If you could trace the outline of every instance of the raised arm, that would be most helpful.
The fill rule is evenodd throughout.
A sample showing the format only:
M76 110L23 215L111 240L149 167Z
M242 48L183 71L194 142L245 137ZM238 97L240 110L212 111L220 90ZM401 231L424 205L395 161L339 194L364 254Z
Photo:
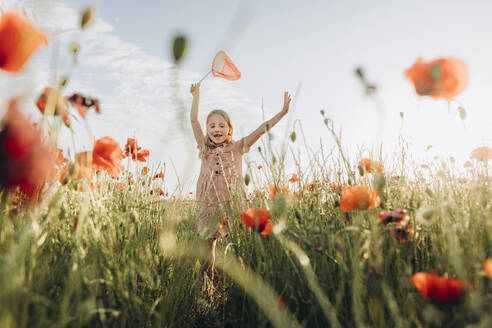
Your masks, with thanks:
M198 119L199 94L200 83L191 85L190 92L193 96L192 106L191 108L190 119L193 131L194 136L197 143L200 147L204 142L204 135Z
M291 98L290 94L288 92L284 92L284 104L282 110L271 119L263 123L255 130L245 138L245 145L247 149L252 146L266 131L270 129L278 123L288 112L290 106Z

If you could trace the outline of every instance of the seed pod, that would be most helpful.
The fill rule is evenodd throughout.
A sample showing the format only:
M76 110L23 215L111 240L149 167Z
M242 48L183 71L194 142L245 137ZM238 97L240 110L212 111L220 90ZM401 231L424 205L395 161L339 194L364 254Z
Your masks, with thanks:
M247 173L244 177L244 181L246 186L248 186L250 181L250 175L248 174Z
M182 59L186 52L187 48L187 39L184 35L179 35L174 38L173 43L173 55L175 62L175 63L179 63Z
M81 17L80 26L83 30L85 28L90 24L91 24L95 16L95 8L91 6L90 6L82 13Z
M78 43L76 42L72 42L70 45L70 51L73 55L77 55L79 53L80 47Z
M296 140L296 134L294 130L290 135L290 138L292 142L295 142Z

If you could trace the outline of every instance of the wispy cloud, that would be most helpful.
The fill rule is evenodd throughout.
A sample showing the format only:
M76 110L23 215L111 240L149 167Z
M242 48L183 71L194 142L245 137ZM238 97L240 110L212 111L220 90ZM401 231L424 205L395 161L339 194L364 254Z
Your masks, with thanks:
M26 1L23 5L27 13L36 21L38 26L50 35L48 48L40 50L26 68L25 72L18 76L0 73L0 84L11 86L0 93L2 103L21 85L28 109L39 115L34 106L34 99L45 86L54 84L55 75L62 76L69 71L71 56L68 50L70 43L74 41L80 43L80 51L77 64L71 74L66 94L77 91L100 99L102 111L101 115L90 113L87 119L95 138L110 136L122 143L129 137L137 137L142 147L151 149L151 159L155 162L173 160L178 170L178 176L188 172L187 177L191 177L198 172L199 162L189 123L189 110L191 103L190 84L200 78L202 73L192 72L177 68L172 64L162 59L151 56L135 45L120 39L111 24L98 17L86 31L78 31L79 13L63 2L51 1L42 4ZM236 91L230 81L209 78L202 85L200 110L200 117L204 122L206 114L212 109L221 108L229 112L238 131L250 132L261 123L261 108ZM67 130L64 135L66 145L71 145ZM4 8L12 7L12 1L2 3ZM89 140L78 144L86 146L92 144ZM79 134L78 138L90 138L84 134ZM236 138L242 137L237 131Z

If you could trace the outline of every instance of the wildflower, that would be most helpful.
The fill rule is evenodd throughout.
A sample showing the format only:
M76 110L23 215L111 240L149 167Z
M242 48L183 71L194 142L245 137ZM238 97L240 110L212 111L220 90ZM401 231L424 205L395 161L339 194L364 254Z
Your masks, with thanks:
M222 217L221 219L221 223L219 227L219 229L224 230L226 229L227 223L227 219L226 217Z
M307 191L311 191L311 193L314 189L314 183L312 182L307 184L306 184L304 188Z
M7 111L3 119L0 134L0 186L9 191L15 191L18 187L21 193L25 194L29 200L38 196L48 179L52 177L56 158L54 150L43 143L41 134L17 108L15 100L9 102Z
M402 209L397 209L399 210L391 211L383 211L379 213L378 218L380 219L383 224L394 223L408 222L409 220L408 212L406 210Z
M365 186L346 186L342 191L340 202L340 209L344 212L348 212L352 210L359 209L370 209L379 206L381 201L377 190L370 190Z
M266 198L265 197L265 196L263 192L259 190L255 190L254 193L255 197L262 199Z
M143 175L147 174L150 170L148 167L144 166L142 169L142 173Z
M159 234L163 231L163 227L160 225L156 225L158 226L154 226L154 233L157 235L161 235Z
M164 196L165 194L163 190L161 189L159 189L159 194L160 196Z
M442 277L433 272L429 273L423 272L415 273L411 279L414 285L421 295L428 299L444 303L458 303L462 298L467 284L460 280Z
M77 229L78 222L77 218L75 218L72 223L73 230L76 231Z
M427 63L423 62L422 58L418 58L416 63L410 68L405 71L405 76L414 84L417 94L421 96L428 96L436 99L440 98L451 99L464 90L468 82L468 74L466 64L461 60L453 58L440 58Z
M297 174L293 173L291 177L288 181L292 183L298 182L299 180Z
M278 192L283 195L285 195L289 194L289 190L288 188L284 186L279 184L280 185L271 184L270 187L270 199L274 199L277 193Z
M161 178L163 179L164 177L164 173L161 172L161 173L156 174L154 177L154 179Z
M488 259L484 261L483 265L483 269L487 275L488 277L492 278L492 258L488 258Z
M266 210L261 208L250 208L245 212L241 213L241 218L246 226L250 227L258 231L262 235L266 235L270 234L273 228L273 224L269 221L270 217L270 213Z
M43 92L38 98L36 102L36 106L37 106L41 113L45 114L45 111L48 104L53 108L54 106L53 114L61 117L66 126L70 126L70 121L68 116L69 114L66 100L62 97L61 97L57 91L48 87L43 90Z
M278 301L278 307L279 309L283 309L287 306L286 305L284 301L284 299L282 295L280 295Z
M399 209L394 211L383 211L379 213L378 217L380 220L380 222L386 225L390 224L389 231L391 235L395 239L400 242L405 242L412 238L412 232L411 228L408 223L409 221L409 216L407 211L403 209Z
M492 159L492 148L485 146L474 149L471 153L471 157L479 161L483 161L485 162L491 159Z
M101 113L100 108L99 102L97 99L89 97L83 96L83 95L79 93L75 93L67 99L77 110L82 118L85 118L86 113L90 108L94 108L97 114Z
M262 165L259 165L258 168L259 170L262 169Z
M140 149L142 148L137 146L137 142L135 139L131 138L127 138L127 142L124 149L125 149L125 156L128 157L132 156L131 157L134 161L138 160L139 161L146 161L146 157L150 154L148 150L142 150Z
M384 167L382 163L375 161L369 158L364 158L359 161L359 166L363 167L367 173L372 173L374 169L375 170L376 170L378 174L382 173Z
M123 171L124 167L120 164L123 157L122 151L119 146L119 144L113 139L109 137L103 137L103 138L96 140L94 144L93 151L92 167L97 170L106 170L114 179Z
M331 182L330 187L333 192L335 192L339 191L340 188L340 184L336 183L332 183Z
M46 36L37 30L23 18L17 14L9 11L8 13L2 14L0 20L0 69L10 72L16 72L20 71L34 51L43 43L47 44Z

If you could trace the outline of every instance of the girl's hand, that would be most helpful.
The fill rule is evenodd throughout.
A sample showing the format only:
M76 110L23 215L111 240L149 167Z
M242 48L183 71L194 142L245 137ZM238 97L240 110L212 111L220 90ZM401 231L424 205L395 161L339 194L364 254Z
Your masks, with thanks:
M282 109L282 113L285 114L288 112L290 105L291 100L291 96L287 91L285 92L284 93L284 104Z
M190 89L190 93L194 96L193 97L199 96L199 93L200 83L195 83L197 84L192 84Z

